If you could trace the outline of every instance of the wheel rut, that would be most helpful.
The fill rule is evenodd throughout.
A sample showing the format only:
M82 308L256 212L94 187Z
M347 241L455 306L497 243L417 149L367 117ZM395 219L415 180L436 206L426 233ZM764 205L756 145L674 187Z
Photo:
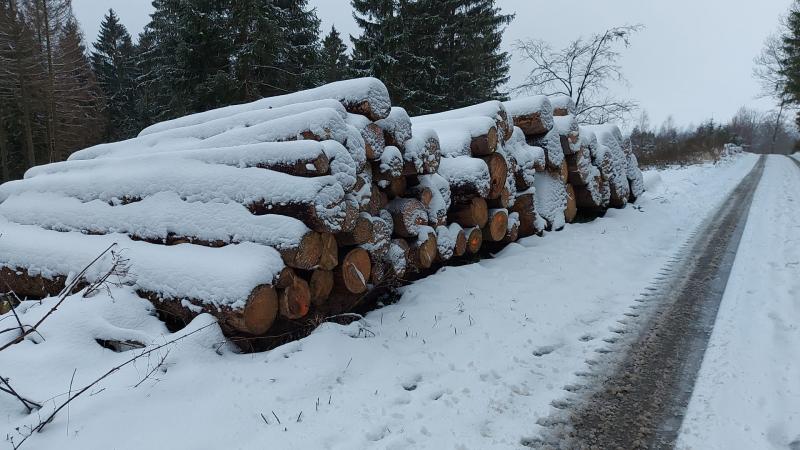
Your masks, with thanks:
M725 201L698 229L665 277L644 298L626 329L617 331L621 338L615 338L612 352L590 363L593 369L585 375L587 383L580 389L569 389L576 393L554 406L561 409L539 423L547 428L541 437L522 441L523 445L535 448L578 449L664 449L673 448L715 320L746 221L755 190L764 170L765 157L761 156L751 171L744 177Z

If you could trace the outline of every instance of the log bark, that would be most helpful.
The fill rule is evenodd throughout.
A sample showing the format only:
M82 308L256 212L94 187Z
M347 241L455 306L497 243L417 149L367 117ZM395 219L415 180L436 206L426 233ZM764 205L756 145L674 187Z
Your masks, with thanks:
M508 209L511 203L512 194L508 187L504 186L500 193L498 197L494 199L487 200L487 204L489 208L503 208Z
M360 130L362 136L365 142L365 151L367 159L372 160L380 159L386 146L383 130L378 125L371 123Z
M0 283L0 292L7 293L8 291L7 283L11 290L21 298L38 299L57 295L62 291L66 284L66 276L62 275L57 275L50 278L46 278L40 275L31 275L25 268L16 268L2 267L0 270L0 280L5 281Z
M478 226L483 227L488 220L488 207L486 201L482 198L478 197L474 197L466 203L460 203L452 206L448 214L448 222L454 222L465 228Z
M419 227L427 224L427 214L424 205L418 199L400 198L393 200L387 205L387 209L392 215L394 229L394 233L399 236L407 238L416 236L419 232Z
M482 230L483 240L491 242L499 242L505 237L508 227L508 211L504 209L494 209L489 212L489 219L487 225Z
M519 127L523 131L526 136L536 136L545 134L551 130L547 125L547 118L543 118L541 113L533 113L530 114L513 117L514 126Z
M359 248L355 248L346 252L340 259L339 265L334 270L334 289L338 288L354 294L359 294L364 293L367 289L367 284L370 278L371 272L371 263L369 255L366 250Z
M498 198L505 187L506 181L508 174L508 165L504 156L499 153L494 153L490 155L482 158L489 168L490 180L490 188L487 197L489 199L494 199Z
M293 217L301 221L313 230L323 233L335 233L344 230L347 220L354 220L354 216L357 212L357 206L355 210L347 206L343 216L336 220L332 220L319 216L318 211L318 206L312 201L305 202L271 203L262 200L245 206L255 215L275 214Z
M323 152L314 158L297 158L292 161L272 162L268 163L264 162L255 164L255 167L266 169L291 175L305 177L313 177L325 175L330 172L330 165L328 157Z
M409 192L425 206L427 207L431 204L433 197L433 191L429 187L420 185L416 185L411 188L406 190Z

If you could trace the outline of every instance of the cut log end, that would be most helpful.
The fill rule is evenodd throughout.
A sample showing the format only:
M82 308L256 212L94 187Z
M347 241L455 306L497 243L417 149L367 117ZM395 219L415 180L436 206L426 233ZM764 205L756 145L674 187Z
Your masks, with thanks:
M435 233L430 233L424 242L419 242L419 241L412 243L410 250L410 257L412 264L417 270L421 270L430 268L436 260L438 253L437 241Z
M351 250L343 257L341 262L335 271L335 282L341 285L349 292L355 294L360 294L366 291L371 273L371 263L369 255L366 250L360 248L356 248Z
M281 291L279 304L280 314L288 319L292 320L299 319L306 316L310 310L311 300L311 291L307 282L298 276L295 276L290 284Z
M483 241L482 232L480 227L472 227L474 228L464 229L467 237L467 244L466 249L468 253L472 254L476 254L480 249L482 245Z
M279 308L278 296L275 289L271 286L267 285L263 285L255 288L250 295L243 312L241 320L233 321L234 326L241 331L254 335L261 335L267 332L274 322L277 316Z
M455 246L453 251L453 255L457 257L462 256L466 253L467 249L467 238L466 234L463 229L458 231L458 233L456 237Z
M577 203L576 194L575 190L570 183L566 184L567 196L567 206L565 212L565 218L567 223L571 223L574 221L577 214Z
M482 158L486 163L488 167L490 176L490 189L488 195L488 199L495 199L499 197L506 186L506 179L508 175L508 164L504 156L499 153L495 153Z
M451 222L455 222L464 227L481 227L485 225L488 219L488 207L486 202L483 198L475 197L465 204L453 205L449 218Z
M317 269L312 272L309 281L309 286L311 297L311 303L316 306L322 305L328 298L333 288L334 282L334 278L333 273L329 270L325 270Z
M500 242L505 236L508 229L508 214L506 210L502 209L497 209L491 211L489 220L487 226L483 228L483 239L492 242Z
M498 142L498 133L496 127L493 127L488 130L487 134L473 138L470 145L470 151L473 156L484 156L492 154L496 151Z
M329 233L323 233L321 236L321 244L322 250L318 265L319 268L323 270L333 270L338 263L338 246L334 235Z

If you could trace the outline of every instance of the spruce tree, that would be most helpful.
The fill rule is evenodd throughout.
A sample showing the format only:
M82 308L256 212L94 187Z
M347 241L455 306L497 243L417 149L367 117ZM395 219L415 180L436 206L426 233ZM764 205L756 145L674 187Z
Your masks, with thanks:
M348 69L349 59L347 55L347 48L341 38L340 33L336 30L335 26L332 26L330 32L324 39L322 43L321 62L321 69L322 81L326 83L346 79L348 76Z
M134 136L137 130L138 122L136 115L136 98L135 85L137 77L135 59L135 50L130 35L111 8L102 21L98 40L94 44L94 50L91 54L91 61L96 79L105 96L108 121L102 137L107 141L115 141L125 139Z
M400 35L401 28L397 0L350 0L354 11L353 16L357 24L363 30L359 37L350 36L354 46L351 66L356 76L370 76L377 77L389 85L393 74L397 67L397 62L394 56L399 47Z
M101 141L105 120L103 112L103 94L95 80L82 38L82 34L74 18L70 18L64 26L61 34L57 36L54 57L56 89L54 95L55 105L55 130L57 138L53 160L58 161L64 160L74 151L96 144Z
M278 86L286 91L291 92L316 86L321 83L321 75L319 70L320 50L320 21L316 14L316 10L308 8L308 0L273 0L276 8L279 27L282 32L280 49L277 62L279 82Z
M788 15L786 21L786 30L783 35L782 39L785 58L781 65L781 74L785 81L785 91L786 97L791 104L800 105L800 2L795 1ZM800 114L799 112L796 121L800 127Z

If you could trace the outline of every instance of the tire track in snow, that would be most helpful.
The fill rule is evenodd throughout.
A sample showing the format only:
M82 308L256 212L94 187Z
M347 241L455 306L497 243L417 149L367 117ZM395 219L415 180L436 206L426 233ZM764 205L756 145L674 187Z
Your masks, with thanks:
M530 447L575 449L592 448L602 449L673 448L716 317L756 188L763 172L766 159L763 155L724 202L699 228L687 244L679 259L666 270L653 291L643 296L646 307L636 307L630 316L639 322L620 321L629 329L612 330L622 337L607 342L614 343L615 354L603 361L587 361L594 369L586 374L588 385L575 391L573 398L553 405L560 410L539 423L548 427L541 438L523 439L522 444Z

